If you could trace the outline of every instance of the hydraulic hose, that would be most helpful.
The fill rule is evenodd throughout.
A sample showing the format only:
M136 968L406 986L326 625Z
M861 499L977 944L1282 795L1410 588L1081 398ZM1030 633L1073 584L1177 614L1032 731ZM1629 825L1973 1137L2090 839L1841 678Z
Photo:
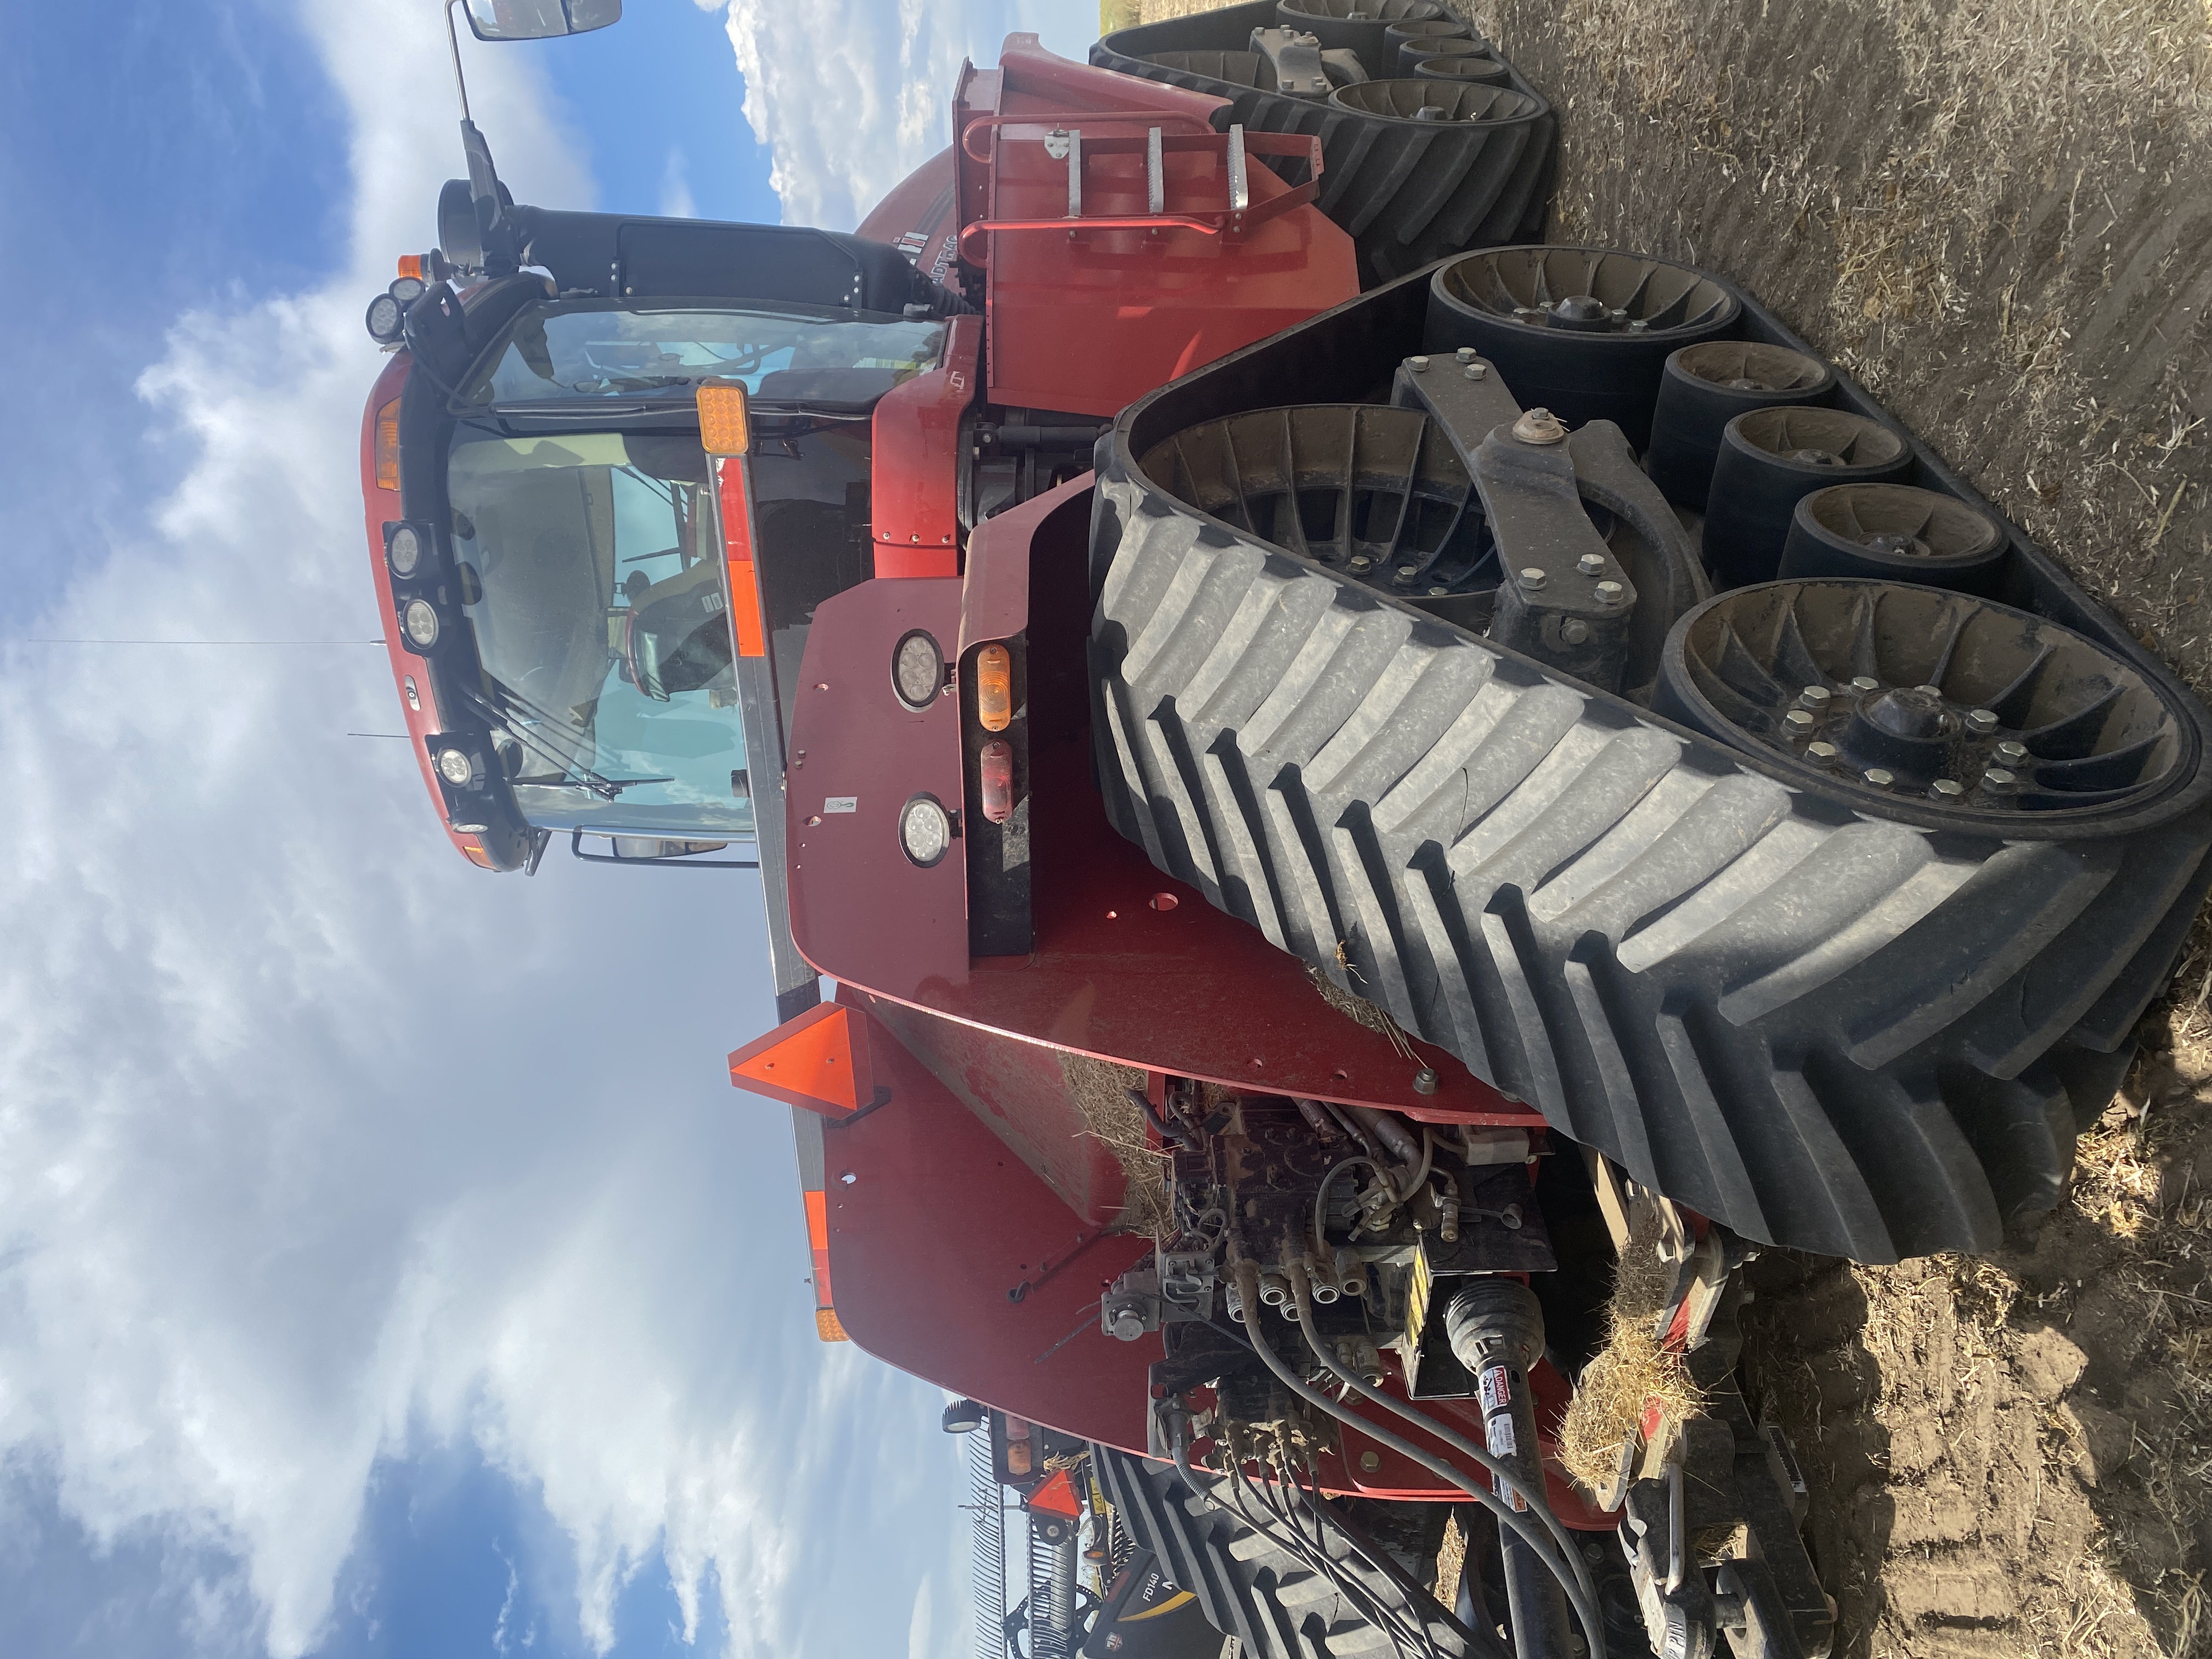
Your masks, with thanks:
M1472 1480L1442 1461L1377 1424L1359 1418L1305 1383L1278 1355L1263 1333L1264 1320L1255 1313L1244 1328L1255 1352L1291 1393L1312 1407L1341 1420L1376 1442L1415 1462L1454 1488L1468 1491L1522 1540L1560 1584L1584 1633L1591 1659L1605 1659L1603 1626L1597 1613L1597 1598L1585 1588L1588 1579L1578 1554L1563 1537L1558 1547L1565 1561L1555 1559L1553 1541L1521 1511L1480 1481ZM1550 1528L1559 1526L1538 1494L1533 1499L1497 1461L1427 1418L1414 1414L1419 1426L1474 1459L1516 1492ZM1318 1349L1310 1327L1310 1285L1302 1270L1294 1265L1293 1293L1301 1300L1300 1316L1318 1358L1334 1372L1335 1364ZM1248 1259L1236 1262L1234 1270L1249 1306L1258 1309L1258 1266ZM1403 1415L1406 1409L1383 1399Z
M1470 1486L1474 1496L1512 1524L1521 1517L1507 1515L1507 1499L1516 1497L1540 1520L1572 1569L1577 1583L1591 1609L1599 1606L1598 1592L1574 1544L1544 1499L1540 1483L1533 1492L1515 1470L1440 1421L1391 1396L1347 1370L1318 1340L1312 1327L1310 1301L1299 1309L1310 1346L1322 1364L1359 1395L1437 1438L1490 1474L1498 1486L1497 1494ZM1310 1283L1299 1271L1290 1275L1295 1306L1303 1288L1310 1297ZM1376 1436L1373 1425L1359 1420L1361 1431ZM1434 1472L1439 1466L1435 1459L1420 1458ZM1464 1482L1464 1477L1455 1471L1449 1473L1454 1482ZM1525 1521L1513 1528L1525 1534ZM1601 1644L1592 1659L1602 1659Z

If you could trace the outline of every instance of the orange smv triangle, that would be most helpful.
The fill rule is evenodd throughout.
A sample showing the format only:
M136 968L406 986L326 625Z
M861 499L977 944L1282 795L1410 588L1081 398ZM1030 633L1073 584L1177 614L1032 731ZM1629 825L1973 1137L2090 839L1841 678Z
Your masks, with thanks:
M851 1114L873 1096L864 1017L839 1004L819 1004L728 1056L732 1085L832 1117Z
M1073 1519L1080 1513L1081 1504L1074 1488L1069 1471L1062 1469L1054 1473L1024 1500L1024 1506L1030 1510Z

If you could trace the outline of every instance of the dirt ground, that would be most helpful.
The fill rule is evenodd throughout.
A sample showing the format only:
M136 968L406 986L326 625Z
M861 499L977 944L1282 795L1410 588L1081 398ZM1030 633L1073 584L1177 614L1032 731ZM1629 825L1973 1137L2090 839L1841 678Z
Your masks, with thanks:
M1863 383L2079 576L2203 694L2212 682L2212 0L1453 0L1561 109L1564 147L1550 240L1636 248L1715 267L1746 284ZM2212 1655L2212 938L2202 921L2169 1004L2143 1023L2152 1053L2081 1149L2072 1199L2030 1243L1989 1259L1937 1258L1882 1270L1765 1257L1746 1373L1796 1439L1816 1486L1818 1563L1840 1607L1845 1656ZM1140 0L1146 20L1208 8L1200 0Z

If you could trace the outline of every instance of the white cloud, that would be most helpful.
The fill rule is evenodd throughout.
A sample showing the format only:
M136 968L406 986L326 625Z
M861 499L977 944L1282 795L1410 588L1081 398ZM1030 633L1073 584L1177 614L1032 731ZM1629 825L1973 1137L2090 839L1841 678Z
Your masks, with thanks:
M781 0L727 0L726 25L746 88L744 112L757 141L772 149L771 183L781 199L785 222L850 230L880 197L949 143L951 94L963 56L986 68L996 64L1002 37L1013 32L1038 33L1048 48L1080 59L1097 34L1097 9L1087 0L957 0L951 5L927 5L924 0L814 0L802 7ZM725 9L721 0L696 0L707 11Z
M712 1581L740 1654L826 1656L894 1644L921 1574L946 1571L936 1546L904 1544L948 1514L958 1474L933 1429L937 1393L813 1335L786 1124L721 1076L720 1052L769 1023L754 890L586 869L556 859L536 881L482 876L447 847L404 747L342 737L391 728L392 689L375 649L100 652L15 647L0 659L0 783L7 795L14 879L1 884L0 1456L50 1468L63 1511L101 1541L161 1534L178 1553L227 1552L242 1580L197 1584L195 1643L212 1652L257 1633L280 1656L313 1645L355 1540L372 1466L420 1433L470 1437L543 1499L576 1546L585 1632L604 1644L622 1583L660 1551L690 1620ZM198 457L142 536L82 574L38 633L69 636L366 639L375 633L354 459L362 403L379 364L358 319L397 252L428 245L436 186L457 161L438 9L304 0L298 12L354 118L354 258L327 289L183 319L143 386L158 440ZM524 200L587 201L586 173L520 55L470 51L471 93L507 177ZM883 1599L815 1594L867 1554Z
M698 212L689 178L688 161L682 149L672 149L669 152L664 167L658 211L664 216L680 218L698 217Z

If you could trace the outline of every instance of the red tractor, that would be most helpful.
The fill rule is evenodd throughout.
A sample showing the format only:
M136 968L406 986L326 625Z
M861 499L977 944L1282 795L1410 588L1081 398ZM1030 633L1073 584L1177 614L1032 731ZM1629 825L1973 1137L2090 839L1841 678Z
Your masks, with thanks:
M464 115L470 174L441 198L438 251L407 259L368 325L390 350L361 441L367 527L403 709L437 810L462 853L490 871L533 870L556 835L580 856L657 868L728 867L732 842L757 848L781 1025L730 1056L732 1082L793 1108L822 1330L963 1396L947 1427L990 1426L992 1480L1025 1497L1043 1576L1007 1638L1025 1653L1323 1653L1821 1655L1834 1620L1799 1537L1805 1486L1734 1377L1742 1263L1771 1246L1870 1261L1989 1246L2052 1208L2212 877L2205 712L2158 661L1870 398L1725 276L1627 252L1542 245L1557 126L1541 94L1432 0L1263 0L1109 35L1079 65L1018 34L954 90L951 143L849 234L519 206ZM480 38L542 37L613 21L616 0L466 0ZM1455 1607L1431 1593L1435 1535L1455 1508L1470 1545ZM1633 1339L1665 1380L1604 1415Z

